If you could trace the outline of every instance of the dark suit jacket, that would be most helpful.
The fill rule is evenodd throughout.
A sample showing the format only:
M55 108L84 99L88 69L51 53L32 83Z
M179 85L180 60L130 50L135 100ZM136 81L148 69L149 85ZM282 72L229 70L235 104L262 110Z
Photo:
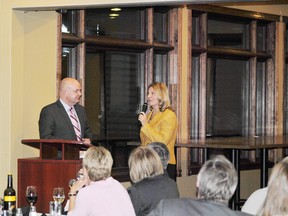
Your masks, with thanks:
M180 199L172 199L162 200L158 205L156 209L151 212L148 216L204 216L248 216L250 215L239 211L234 211L231 209L225 204L220 202L210 201L199 199L182 198Z
M65 109L59 99L55 102L44 107L41 111L39 121L39 133L41 139L56 139L73 140L77 140L77 138L73 126L69 117ZM84 107L78 104L77 103L74 107L76 111L81 127L82 138L88 138L92 141L95 138L93 134L90 129Z
M132 185L128 190L136 215L137 216L142 216L146 215L157 206L161 199L175 198L179 197L179 193L177 185L175 181L170 178L166 175L159 175L154 177L144 179L141 181Z

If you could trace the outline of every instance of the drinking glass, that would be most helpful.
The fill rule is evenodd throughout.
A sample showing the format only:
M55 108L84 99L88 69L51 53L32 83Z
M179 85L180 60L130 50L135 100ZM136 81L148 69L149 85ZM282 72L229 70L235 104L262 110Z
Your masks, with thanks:
M37 190L36 186L27 186L26 191L26 201L31 205L29 206L33 206L36 202L38 197L37 194Z
M65 197L64 188L60 187L56 187L58 188L54 188L53 191L53 197L54 201L56 201L58 203L62 204L63 200L64 202Z

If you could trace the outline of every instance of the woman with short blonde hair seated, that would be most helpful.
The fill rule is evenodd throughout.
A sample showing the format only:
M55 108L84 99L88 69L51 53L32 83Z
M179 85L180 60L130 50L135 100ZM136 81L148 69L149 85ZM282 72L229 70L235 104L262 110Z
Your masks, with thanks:
M128 163L130 171L130 177L133 183L131 187L127 189L131 199L137 216L147 215L151 211L153 210L162 199L173 198L179 197L178 188L176 182L167 176L162 174L164 173L162 163L159 156L153 149L146 147L138 147L131 152Z
M73 184L68 195L70 203L68 213L69 216L116 216L135 216L134 209L128 194L124 187L116 180L111 175L113 160L110 152L103 147L90 147L85 153L83 160L83 165L84 179L79 180Z

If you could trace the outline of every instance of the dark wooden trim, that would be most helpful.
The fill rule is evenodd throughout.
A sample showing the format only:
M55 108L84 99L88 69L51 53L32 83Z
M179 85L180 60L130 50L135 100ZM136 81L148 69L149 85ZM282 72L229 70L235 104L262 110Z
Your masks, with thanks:
M266 61L268 59L273 58L273 55L269 53L259 52L256 53L257 61Z
M80 43L77 47L77 55L76 62L77 60L76 67L76 71L72 71L72 74L75 73L75 76L79 81L82 87L82 89L85 89L85 66L86 60L85 62L86 54L85 43ZM84 38L85 36L85 11L83 10L79 10L81 11L78 11L76 16L78 17L80 25L77 26L77 36L78 34L80 38ZM80 104L83 105L85 104L85 94L83 94L80 100Z
M253 57L256 57L260 59L261 60L272 58L272 55L267 53L257 52L258 53L245 50L232 49L217 47L213 47L209 46L207 50L208 56L211 57L215 56L217 57L221 56L223 57L238 58L243 59L247 59L247 60Z
M68 43L77 44L82 43L84 42L84 38L77 37L77 36L71 33L62 33L62 43Z
M135 50L144 51L148 49L153 48L153 44L148 43L144 41L136 40L127 40L114 38L99 36L86 36L86 39L85 39L87 47L90 46L102 47L107 48L123 48L121 49L131 48Z
M158 52L162 53L166 53L170 51L174 50L174 46L171 45L158 42L154 42L153 45L155 54L156 53L160 53Z
M199 46L192 46L192 55L196 55L195 54L197 55L207 52L207 49Z
M84 38L80 38L75 35L71 33L62 33L62 42L63 46L67 47L68 45L68 47L73 46L77 46L79 44L84 42L85 41Z
M218 6L204 4L196 5L198 4L194 4L189 6L192 10L197 10L210 13L213 14L217 14L228 15L237 17L241 17L241 19L246 18L253 20L273 21L280 22L280 16L276 15L251 11L244 10L231 8Z
M260 52L252 52L244 50L229 49L225 48L215 47L208 47L208 50L205 49L205 48L197 46L193 46L192 49L193 55L200 55L200 54L208 52L209 57L214 56L227 56L231 58L239 57L239 58L243 59L247 59L255 57L257 57L258 62L259 61L264 61L270 58L272 58L272 55L268 53Z
M61 27L62 25L62 14L58 14L57 17L57 59L56 76L56 98L58 95L58 91L60 83L62 76L62 31Z
M206 74L207 68L207 53L204 53L200 55L200 62L199 67L200 65L199 78L199 116L198 123L199 121L198 136L199 138L203 138L206 137L207 125L206 126L207 116L206 117L207 110L207 106L206 108L207 100L207 96L206 98L207 90L207 72ZM201 152L199 155L200 158L203 158L203 151L201 151ZM207 47L207 40L205 40L204 46ZM207 22L206 18L205 21L206 22ZM208 29L204 30L207 31L207 30ZM207 33L206 36L207 38Z
M228 49L218 47L214 47L208 46L207 50L209 58L211 56L215 56L217 57L222 56L239 57L243 59L248 59L256 56L256 53L251 52L246 50Z

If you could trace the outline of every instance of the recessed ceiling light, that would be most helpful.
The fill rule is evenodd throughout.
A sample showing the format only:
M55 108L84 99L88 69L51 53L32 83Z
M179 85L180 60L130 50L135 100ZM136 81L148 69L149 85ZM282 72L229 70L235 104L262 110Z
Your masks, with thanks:
M110 17L118 17L120 15L116 13L112 13L114 14L109 14Z
M253 14L253 17L259 19L259 18L263 18L265 16L261 13L257 12L258 13Z
M121 8L111 8L111 11L117 11L115 12L121 11Z

